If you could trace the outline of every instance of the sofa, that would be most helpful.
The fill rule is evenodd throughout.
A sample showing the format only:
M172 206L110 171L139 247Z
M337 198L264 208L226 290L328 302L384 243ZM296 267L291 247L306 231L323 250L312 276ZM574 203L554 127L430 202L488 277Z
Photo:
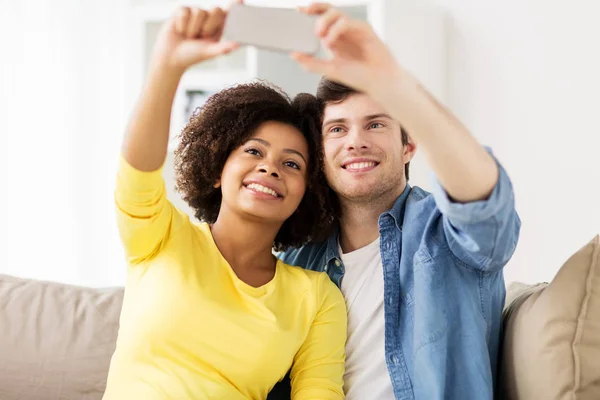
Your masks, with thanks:
M102 398L110 359L115 347L123 292L122 288L97 289L45 282L0 275L0 400L97 400ZM600 399L600 237L596 236L566 261L552 282L532 285L516 282L508 284L504 320L504 329L500 360L497 398L512 400L548 400L552 399L591 400Z

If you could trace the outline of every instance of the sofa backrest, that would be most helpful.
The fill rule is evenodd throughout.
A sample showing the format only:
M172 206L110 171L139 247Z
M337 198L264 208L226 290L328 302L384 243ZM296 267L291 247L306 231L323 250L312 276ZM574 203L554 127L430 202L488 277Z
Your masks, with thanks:
M497 398L501 400L553 399L560 400L600 400L600 236L596 236L587 244L575 252L563 265L549 284L525 285L511 284L508 289L506 308L504 314L504 333L499 374L499 390Z
M35 400L57 399L66 400L100 400L104 393L110 360L115 348L123 293L123 288L97 289L23 279L0 275L0 400L22 399Z
M110 360L115 348L124 292L122 288L97 289L23 279L0 275L0 400L45 400L50 399L73 400L100 400L104 393ZM600 399L600 237L597 236L566 261L552 282L533 285L513 283L508 288L504 318L504 334L501 352L498 399L525 400L534 398L591 400Z

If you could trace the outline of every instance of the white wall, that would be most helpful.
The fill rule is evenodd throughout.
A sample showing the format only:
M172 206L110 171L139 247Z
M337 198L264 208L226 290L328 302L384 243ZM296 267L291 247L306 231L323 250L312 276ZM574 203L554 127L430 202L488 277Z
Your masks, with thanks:
M154 0L107 0L99 2L71 0L0 1L0 214L0 273L93 286L120 285L124 283L124 259L115 224L113 197L115 170L123 131L133 103L137 98L136 81L131 78L136 71L132 4L159 3ZM228 0L194 0L180 3L210 6L227 4ZM165 172L170 190L173 186L172 170ZM171 190L173 202L185 209L183 204ZM270 2L248 0L249 4L265 4ZM289 6L308 3L288 1Z
M132 100L126 90L128 2L121 0L96 2L68 0L0 2L0 211L0 273L100 286L123 283L123 256L115 229L112 199L114 172L119 145ZM581 0L556 4L534 0L509 1L473 0L414 0L420 4L428 2L446 10L451 18L447 40L448 83L446 102L482 142L493 147L514 180L518 208L523 220L522 236L517 252L506 272L507 280L539 281L550 280L565 259L600 230L600 172L595 157L600 147L600 120L594 115L600 108L600 61L598 49L600 26L595 24L598 11L594 2Z
M112 198L116 160L127 108L123 101L125 58L124 54L126 1L110 0L100 2L59 0L51 1L2 1L0 43L0 104L1 166L0 273L83 284L98 285L113 284L120 277L110 271L122 271L122 253L116 236Z
M513 260L506 268L506 281L519 280L527 282L550 280L565 260L600 231L600 165L597 160L600 148L600 50L600 25L598 21L600 6L597 2L578 0L569 3L531 0L510 1L472 0L428 0L445 9L453 20L448 32L449 79L448 104L482 142L492 146L512 177L517 197L517 206L523 222L521 240Z

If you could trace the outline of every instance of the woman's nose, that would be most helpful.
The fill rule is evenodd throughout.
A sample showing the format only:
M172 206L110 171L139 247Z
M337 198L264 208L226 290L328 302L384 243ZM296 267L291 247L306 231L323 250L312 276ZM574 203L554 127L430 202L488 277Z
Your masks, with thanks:
M276 178L279 178L279 173L275 167L267 165L263 165L261 166L260 166L258 171L261 173L267 174L272 176Z

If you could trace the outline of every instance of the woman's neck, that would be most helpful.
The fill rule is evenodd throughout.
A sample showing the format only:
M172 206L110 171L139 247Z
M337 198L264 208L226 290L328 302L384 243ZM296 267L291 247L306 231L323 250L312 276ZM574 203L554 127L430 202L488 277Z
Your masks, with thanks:
M218 218L211 227L212 236L220 252L240 279L252 286L261 286L271 280L275 273L276 259L272 252L274 240L282 224L270 224L263 221L242 218L234 213L221 209Z

